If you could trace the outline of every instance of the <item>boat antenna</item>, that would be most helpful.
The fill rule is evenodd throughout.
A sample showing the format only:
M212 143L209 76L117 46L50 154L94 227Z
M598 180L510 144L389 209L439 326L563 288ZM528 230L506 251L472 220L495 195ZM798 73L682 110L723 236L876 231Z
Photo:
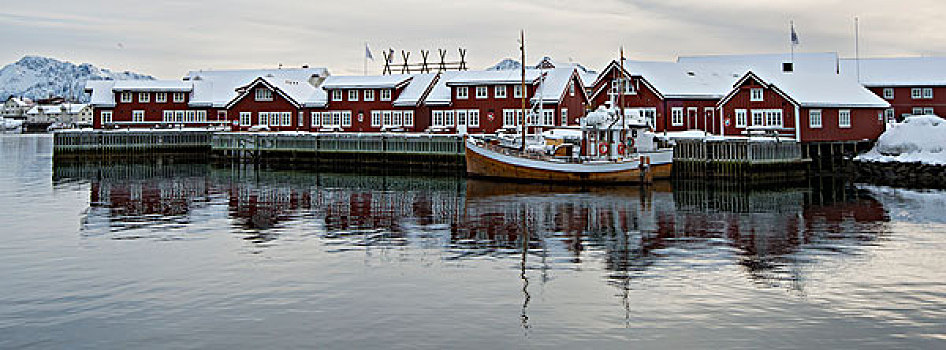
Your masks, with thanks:
M526 62L524 38L524 30L520 31L521 69L521 87L522 93L520 94L521 100L522 118L521 122L522 130L522 135L521 150L525 152L526 146L526 131L527 127L526 122L526 99L527 91L525 81L525 62Z

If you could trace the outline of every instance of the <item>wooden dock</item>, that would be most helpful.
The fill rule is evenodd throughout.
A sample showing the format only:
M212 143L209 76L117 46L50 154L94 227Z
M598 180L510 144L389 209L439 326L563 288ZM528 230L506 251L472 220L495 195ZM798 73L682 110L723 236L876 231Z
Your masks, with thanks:
M103 156L141 156L145 157L157 154L199 154L209 152L212 136L215 130L130 130L114 131L92 130L66 130L53 133L53 153L56 158Z
M793 141L753 141L741 139L727 139L725 140L677 140L674 149L674 176L682 178L745 178L778 180L795 178L806 173L810 159L803 157L801 144Z

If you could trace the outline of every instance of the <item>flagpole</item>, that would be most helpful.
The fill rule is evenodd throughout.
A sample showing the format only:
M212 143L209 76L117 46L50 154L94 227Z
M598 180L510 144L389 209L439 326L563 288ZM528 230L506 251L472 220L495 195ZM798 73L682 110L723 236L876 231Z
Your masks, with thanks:
M859 53L859 22L858 17L854 16L855 34L855 56L856 74L858 82L861 82L860 76Z
M367 76L367 63L368 59L367 55L368 45L366 41L365 44L365 49L366 51L364 55L364 75Z

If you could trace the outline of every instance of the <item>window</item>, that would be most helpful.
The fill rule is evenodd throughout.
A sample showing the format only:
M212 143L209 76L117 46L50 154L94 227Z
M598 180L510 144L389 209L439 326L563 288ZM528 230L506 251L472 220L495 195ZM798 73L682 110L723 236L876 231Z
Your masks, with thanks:
M352 122L352 111L342 111L341 116L341 125L344 126L351 126Z
M484 99L488 97L487 87L485 86L477 86L476 89L476 98L479 99Z
M915 107L913 108L912 109L912 115L922 115L923 113L923 108L919 107Z
M494 94L496 98L506 98L507 96L507 90L505 85L496 85L494 88Z
M255 100L258 101L272 101L273 99L272 91L267 88L257 88L255 91Z
M112 111L102 111L100 115L102 125L103 124L108 124L112 123Z
M363 100L366 101L374 101L375 97L375 91L373 90L365 90L363 94L364 94ZM351 101L351 90L349 93L349 98ZM355 97L356 99L354 100L357 100L357 96ZM357 95L357 90L356 93Z
M821 128L822 126L822 111L820 110L810 110L809 113L809 124L810 128Z
M292 113L290 112L282 112L280 113L281 119L281 126L290 126L292 125L291 121Z
M374 127L380 127L381 125L381 112L379 111L371 111L371 126Z
M885 119L889 122L892 122L895 118L895 113L894 109L890 108L891 109L887 109L884 111L884 115Z
M227 119L227 111L218 111L217 114L217 120L220 121L226 121Z
M467 111L465 110L457 110L456 113L457 121L457 125L467 125Z
M403 112L401 111L393 111L392 114L392 125L396 126L400 126L403 125Z
M183 103L185 99L185 97L184 93L180 92L174 92L172 98L173 96L173 102L176 103Z
M195 121L202 122L207 122L207 111L205 110L197 110L196 113L197 120Z
M743 128L747 127L747 110L743 109L736 109L735 111L734 109L735 121L735 127L738 128Z
M468 113L468 125L471 127L479 127L479 110L469 110Z
M132 93L130 92L122 92L120 95L120 101L123 103L131 103L132 101Z
M257 125L268 125L268 118L269 116L267 112L258 112L258 118Z
M172 111L164 110L163 113L162 121L166 123L169 123L174 121L174 112Z
M914 99L921 99L922 97L922 89L918 88L912 88L911 91L911 98Z
M550 110L542 110L542 125L550 126L554 125L554 118L555 112L556 111L548 109Z
M388 89L382 89L381 92L381 100L384 101L390 101L392 98L392 90Z
M682 126L684 122L683 109L682 107L673 107L671 110L671 124L674 126Z
M150 93L146 92L139 92L138 96L139 102L140 103L150 103Z
M750 91L750 101L763 101L763 89L761 88L752 88Z
M321 125L326 126L331 126L332 124L331 116L331 112L322 112L321 114L322 120Z
M569 96L575 96L575 87L574 82L570 82L568 86L569 94Z
M382 111L382 125L384 126L388 126L392 124L392 120L391 119L392 116L391 111Z
M166 103L167 101L167 93L165 92L159 92L155 94L155 102L158 103Z
M353 90L348 90L348 101L358 101L359 97L359 91L357 90L351 89Z
M513 90L513 97L516 98L522 98L523 95L522 90L522 86L520 85L514 85Z
M320 125L321 121L321 114L318 112L311 112L311 127L315 127Z
M242 126L250 126L252 122L251 120L252 116L252 112L240 112L239 115L239 124Z
M560 112L561 124L563 126L568 125L568 113L567 108L562 108Z
M412 111L404 111L403 115L404 117L404 126L413 126L414 122L414 112Z
M923 114L926 115L934 115L934 108L928 107L923 109Z
M841 128L850 128L851 126L851 115L850 110L840 110L838 116L838 126Z
M615 96L623 87L624 95L631 94L636 94L633 86L629 80L625 79L614 79L611 83L611 88L610 93Z
M764 110L765 120L766 126L779 127L783 126L782 110Z
M468 97L468 87L464 87L466 86L462 87L457 87L457 99L467 99Z
M446 111L444 111L444 122L446 126L454 126L455 124L454 115L455 115L454 111L450 110Z
M922 91L922 97L925 99L932 99L933 97L933 89L931 88L923 88Z
M174 111L175 118L175 122L181 123L184 122L185 112L186 111L182 111L178 110L180 111Z
M443 111L442 111L436 110L438 111L432 111L432 126L443 126L444 124L444 120Z
M883 97L886 99L893 99L894 97L894 89L892 88L884 88L883 91Z
M342 90L332 90L332 101L342 101L343 99L343 94Z
M144 122L144 111L142 110L134 110L132 113L132 122Z
M764 112L761 110L754 110L751 112L752 116L752 125L755 126L764 126Z
M331 114L332 119L331 124L337 126L341 125L341 121L342 113L341 111L332 111Z
M189 110L187 111L186 112L186 117L185 122L192 122L196 121L196 115L195 111Z

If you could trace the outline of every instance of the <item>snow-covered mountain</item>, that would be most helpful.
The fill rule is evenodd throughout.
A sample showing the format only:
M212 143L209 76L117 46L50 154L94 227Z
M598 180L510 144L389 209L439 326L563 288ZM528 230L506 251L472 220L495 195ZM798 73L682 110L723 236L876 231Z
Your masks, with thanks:
M107 69L99 68L87 63L77 65L70 62L66 62L51 58L35 56L25 56L17 62L7 65L0 70L0 99L5 100L10 96L21 96L36 99L58 96L86 103L89 97L83 91L87 80L154 80L152 76L131 72L113 72Z
M494 65L490 67L486 68L486 70L507 70L520 69L521 65L519 61L509 58L507 58Z

